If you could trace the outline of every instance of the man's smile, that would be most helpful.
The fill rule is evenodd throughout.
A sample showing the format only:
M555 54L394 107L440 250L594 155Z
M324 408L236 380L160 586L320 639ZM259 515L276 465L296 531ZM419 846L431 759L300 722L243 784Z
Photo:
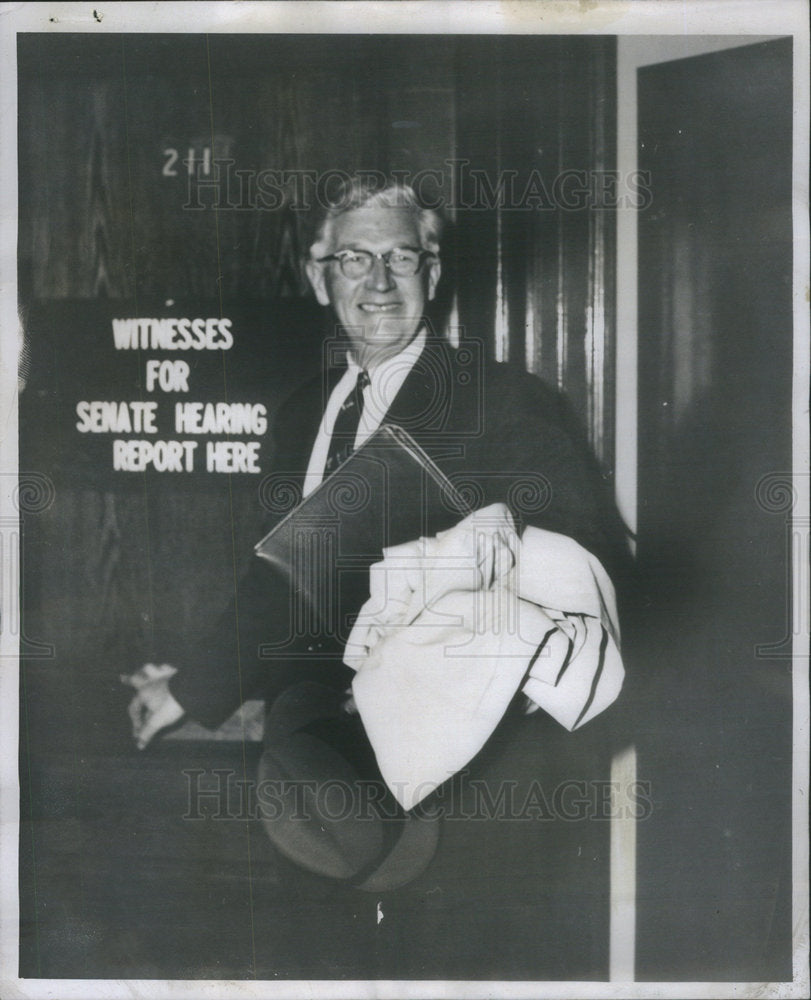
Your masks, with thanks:
M385 313L397 310L401 304L400 302L381 303L367 302L363 302L359 304L358 308L367 313Z

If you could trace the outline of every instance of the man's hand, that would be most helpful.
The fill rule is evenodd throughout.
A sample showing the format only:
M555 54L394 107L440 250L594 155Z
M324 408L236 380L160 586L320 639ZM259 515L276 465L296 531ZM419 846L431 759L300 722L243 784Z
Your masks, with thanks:
M132 724L132 730L138 749L144 749L156 733L180 720L185 714L184 710L171 694L168 685L169 679L177 673L177 669L168 664L159 665L148 663L131 675L121 674L120 682L135 689L136 693L129 705L128 711Z

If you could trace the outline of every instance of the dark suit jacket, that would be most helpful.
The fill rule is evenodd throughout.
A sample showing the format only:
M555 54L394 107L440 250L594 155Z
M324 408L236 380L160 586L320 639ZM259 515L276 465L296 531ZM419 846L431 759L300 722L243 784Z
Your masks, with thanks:
M319 919L343 966L362 978L604 978L607 972L608 883L608 824L599 822L611 751L603 717L571 734L541 711L525 716L518 698L478 756L425 802L443 815L438 850L420 876L381 896L385 921L372 921L374 898L277 859L283 870L285 900L311 900L288 906L283 920L302 921L301 939L307 942L307 974L330 976L336 972L312 932ZM473 344L454 352L433 337L390 408L388 419L405 427L476 507L506 501L518 521L567 534L597 555L621 587L629 561L623 530L606 485L561 395L521 370L483 360ZM285 700L276 694L302 692L295 682L315 679L340 691L339 704L353 674L336 658L309 662L262 659L257 651L285 634L290 596L265 562L253 556L233 602L204 643L179 651L173 661L183 668L171 687L190 715L211 726L218 724L248 695L260 692L275 709ZM322 412L339 372L329 372L297 389L279 411L274 427L275 449L273 468L283 483L302 483ZM341 720L318 720L304 729L308 746L318 739L334 762L334 749L363 781L380 780L358 717L341 713ZM282 732L279 745L267 744L264 759L275 752L285 775L290 750ZM333 780L335 776L317 773L322 759L310 757L306 779ZM485 822L457 822L458 816L473 816ZM383 839L400 830L396 817Z
M477 343L465 344L454 352L439 338L431 336L421 357L407 377L386 418L407 430L476 508L500 501L509 505L519 525L531 524L568 535L599 557L618 584L625 575L627 554L622 527L601 475L562 396L535 377L513 367L488 361ZM288 594L268 566L254 556L228 610L201 644L177 643L171 661L182 667L172 684L174 695L192 717L212 727L222 722L244 699L260 691L266 695L303 676L301 663L269 663L258 651L283 635L289 615ZM273 468L277 476L300 489L327 398L342 371L332 369L295 390L279 411L275 422ZM336 661L313 663L308 676L346 685L351 677Z

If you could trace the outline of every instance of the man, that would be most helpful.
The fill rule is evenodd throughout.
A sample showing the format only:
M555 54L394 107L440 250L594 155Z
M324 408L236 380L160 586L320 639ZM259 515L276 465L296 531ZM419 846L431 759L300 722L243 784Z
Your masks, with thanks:
M407 430L458 488L468 493L474 507L506 502L520 526L532 525L573 538L616 576L622 573L627 553L618 517L603 495L603 483L560 397L532 376L476 358L469 345L454 353L426 319L426 304L434 299L441 271L439 216L420 206L411 190L396 183L378 191L362 180L353 180L323 219L305 267L318 302L333 309L344 349L342 363L296 391L280 410L274 428L276 470L292 475L305 497L386 420ZM263 692L269 705L262 775L265 779L380 781L361 725L345 693L352 676L339 658L314 657L313 663L262 658L261 649L283 646L289 631L289 596L266 565L255 558L226 615L199 650L180 648L165 664L150 664L122 680L137 689L130 708L135 739L142 748L161 730L187 714L211 726L223 721L250 693ZM472 864L484 867L504 850L534 857L537 835L500 825L493 836L473 825L443 833L446 863L437 848L436 824L411 822L396 807L386 814L385 789L376 815L393 821L380 832L376 823L330 824L328 817L316 816L313 824L265 823L279 851L302 868L380 893L419 880L424 869L449 900ZM538 774L538 757L558 753L560 738L521 695L474 765L474 774L499 781L498 760L507 756L510 782L523 767L526 780ZM476 952L458 942L439 969L449 976L455 964L468 973ZM520 916L526 895L516 911L497 926L507 936L528 925ZM433 927L424 909L408 926ZM508 892L495 909L514 906Z
M320 305L333 305L336 317L349 342L349 366L331 394L322 415L324 393L321 379L307 386L283 410L275 429L277 468L305 472L303 490L305 496L323 480L336 414L355 386L359 370L368 373L370 381L355 444L360 444L382 421L425 345L427 333L423 326L425 302L434 298L440 271L438 252L439 219L434 212L415 211L415 205L399 205L402 195L396 188L387 205L384 195L365 205L326 218L319 239L313 246L306 270ZM186 712L168 687L176 672L172 666L147 664L139 674L125 681L136 686L138 691L130 707L134 735L141 749L159 730L178 721ZM198 695L208 703L191 714L212 722L221 706L208 710L215 700L195 677L192 689L185 688L184 704L194 703ZM416 270L406 274L387 255L394 249L414 251ZM243 587L243 620L248 614L244 601L265 589L253 583ZM339 205L352 204L368 194L360 187L340 200ZM223 720L236 707L232 697L219 711ZM368 271L351 276L364 258L356 250L367 257ZM265 577L268 571L253 567L253 576ZM187 680L181 676L173 684L178 688Z

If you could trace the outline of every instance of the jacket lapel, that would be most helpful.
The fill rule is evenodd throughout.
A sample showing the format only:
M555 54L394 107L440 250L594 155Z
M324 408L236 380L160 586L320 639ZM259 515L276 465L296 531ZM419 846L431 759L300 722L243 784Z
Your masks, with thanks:
M452 353L443 339L429 335L425 348L395 397L383 422L396 424L408 432L429 454L434 453L441 444L445 443L454 423L453 413L459 409L458 402L459 390ZM296 470L297 477L303 479L328 398L345 370L341 364L325 369L297 394L293 406L286 409L284 427L280 429L283 439L278 442L277 462L288 470Z
M410 434L423 446L448 426L448 418L452 404L453 367L451 353L444 341L429 335L425 348L401 387L388 411L385 422L397 424Z

